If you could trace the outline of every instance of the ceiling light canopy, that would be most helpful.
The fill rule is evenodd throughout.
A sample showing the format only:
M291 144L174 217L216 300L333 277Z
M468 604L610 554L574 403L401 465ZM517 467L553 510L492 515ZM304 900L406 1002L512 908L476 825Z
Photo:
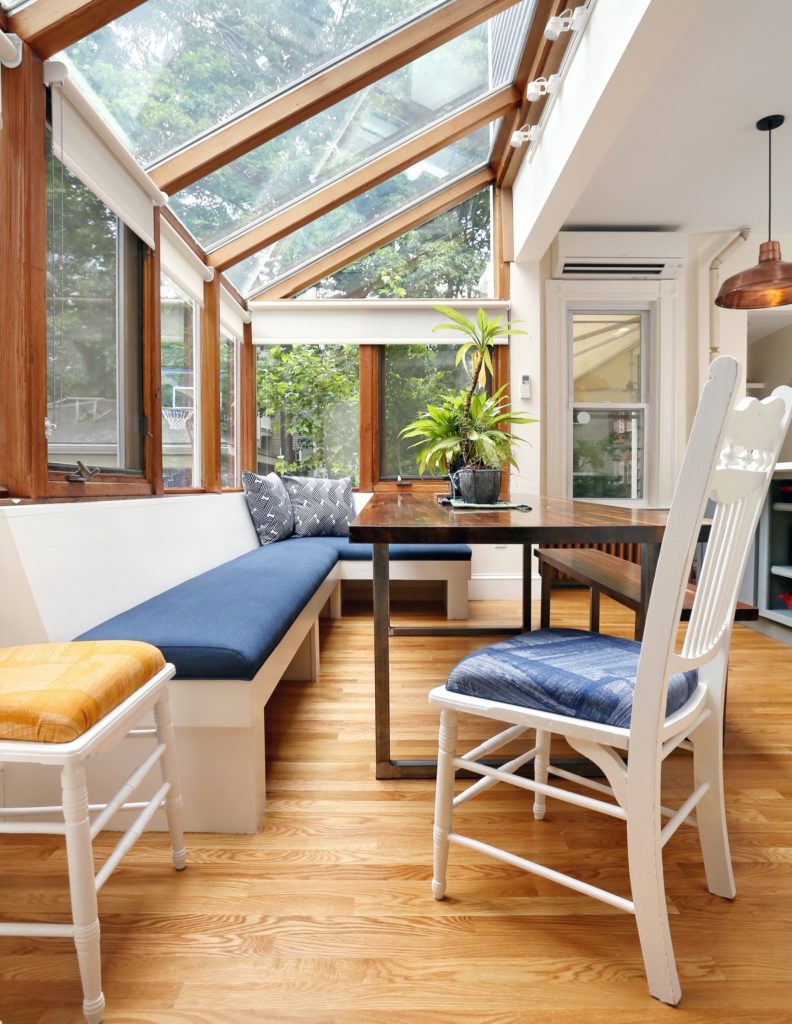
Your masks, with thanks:
M756 123L757 130L768 133L768 240L760 245L758 264L729 278L722 284L714 303L722 308L743 309L760 309L792 304L792 263L782 262L779 242L772 240L772 131L784 124L784 115L777 114L764 117Z

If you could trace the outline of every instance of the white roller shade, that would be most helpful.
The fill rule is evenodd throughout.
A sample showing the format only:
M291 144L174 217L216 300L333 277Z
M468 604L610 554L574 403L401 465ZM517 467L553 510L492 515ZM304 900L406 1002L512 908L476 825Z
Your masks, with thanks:
M213 280L215 270L206 266L168 221L162 218L160 224L160 251L162 271L199 304L203 307L204 297L204 283Z
M499 300L359 300L287 300L251 302L254 344L271 344L330 343L388 344L444 343L457 345L464 339L460 333L448 331L433 333L433 327L447 321L434 307L439 304L449 305L473 320L481 307L490 318L499 316L505 321L509 316L509 302ZM498 343L506 343L508 339L503 336Z
M243 337L243 325L251 322L251 313L240 305L232 295L221 284L220 291L220 324L240 342Z
M140 167L118 138L93 110L73 83L67 79L62 85L52 85L53 103L53 145L55 154L73 174L149 246L154 245L154 206L163 204L167 198ZM62 88L63 150L61 154L60 97Z

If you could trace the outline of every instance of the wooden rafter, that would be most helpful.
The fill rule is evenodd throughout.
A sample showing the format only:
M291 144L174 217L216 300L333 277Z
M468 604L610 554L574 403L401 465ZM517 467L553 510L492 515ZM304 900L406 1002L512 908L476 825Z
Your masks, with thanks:
M208 263L222 271L336 207L348 201L462 138L484 125L505 114L519 103L519 94L513 86L507 86L447 118L349 173L342 176L300 201L267 218L210 253Z
M9 18L9 30L17 35L30 45L41 58L45 59L62 50L140 5L144 0L36 0Z
M421 224L446 211L492 183L494 179L494 172L489 168L484 168L468 175L451 185L346 243L256 294L249 301L291 297L327 276Z
M382 39L338 62L329 68L271 99L183 149L151 170L151 177L163 191L173 194L325 109L514 5L519 0L455 0L430 11Z
M550 17L558 14L569 5L563 0L540 0L516 76L515 84L524 98L528 82L543 76L547 78L558 71L572 37L572 32L563 32L555 42L544 38L544 29ZM537 124L549 99L546 95L533 102L524 99L513 115L505 117L493 148L492 165L495 170L497 185L506 188L511 188L527 151L527 145L515 149L510 144L511 133L527 124Z

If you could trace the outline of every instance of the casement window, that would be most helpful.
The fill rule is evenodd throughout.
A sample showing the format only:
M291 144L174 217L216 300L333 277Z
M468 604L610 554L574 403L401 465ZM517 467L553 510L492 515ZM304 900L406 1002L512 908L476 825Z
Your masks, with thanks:
M47 459L51 471L75 472L79 463L103 473L143 475L145 426L142 416L142 269L145 247L141 239L57 158L50 143L47 165L48 212L47 295Z
M300 344L259 347L257 363L257 426L258 472L263 473L274 471L310 476L351 477L354 487L359 483L360 462L359 439L360 434L359 355L358 345Z
M200 308L194 298L164 273L161 280L161 382L163 478L165 488L191 488L200 486L200 419L198 412Z
M220 334L220 401L219 405L220 417L220 483L222 488L231 488L238 487L240 483L239 448L239 341L228 331L221 327Z

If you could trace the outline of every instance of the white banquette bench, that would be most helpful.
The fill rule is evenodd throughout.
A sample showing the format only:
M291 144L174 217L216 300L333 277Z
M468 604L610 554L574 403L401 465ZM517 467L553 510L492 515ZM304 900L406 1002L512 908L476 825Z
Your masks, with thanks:
M264 708L280 679L319 679L319 615L341 616L340 581L372 578L370 550L341 538L295 538L260 547L242 493L159 498L0 507L0 645L69 640L77 637L143 639L158 645L178 669L170 688L184 798L185 826L190 831L255 832L265 811ZM470 551L458 546L391 549L392 580L442 580L446 582L448 618L466 618ZM10 804L56 803L56 780L42 772L40 778L6 764L0 775L0 802ZM135 762L123 745L96 766L92 785L111 793ZM358 508L369 496L355 494ZM154 829L165 825L155 817Z

